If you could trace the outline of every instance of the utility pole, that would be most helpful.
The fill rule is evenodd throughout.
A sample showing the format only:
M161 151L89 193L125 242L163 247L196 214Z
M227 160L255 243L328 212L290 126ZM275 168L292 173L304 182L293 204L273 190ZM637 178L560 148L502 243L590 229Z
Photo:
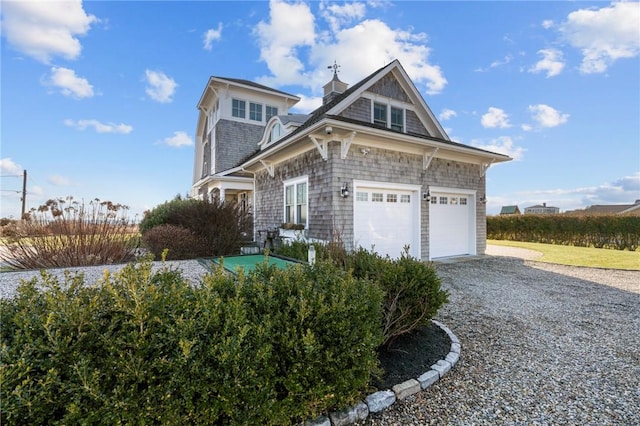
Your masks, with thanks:
M26 194L27 174L27 170L23 170L23 179L22 200L22 211L21 218L19 219L23 220L25 215L26 205Z

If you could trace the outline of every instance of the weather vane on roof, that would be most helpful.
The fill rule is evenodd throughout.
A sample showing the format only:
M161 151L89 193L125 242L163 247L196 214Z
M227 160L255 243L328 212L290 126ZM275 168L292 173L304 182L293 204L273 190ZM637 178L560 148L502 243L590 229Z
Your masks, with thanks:
M333 69L334 71L334 75L338 76L337 75L337 73L340 67L334 59L334 64L327 67L329 69Z

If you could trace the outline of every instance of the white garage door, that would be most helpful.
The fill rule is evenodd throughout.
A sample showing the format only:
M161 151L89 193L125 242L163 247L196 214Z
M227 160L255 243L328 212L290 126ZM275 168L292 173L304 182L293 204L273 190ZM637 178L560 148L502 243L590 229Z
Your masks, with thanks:
M399 258L406 244L410 247L409 253L415 257L419 257L419 235L418 202L417 191L399 189L358 186L355 191L354 204L354 229L355 245L371 250L373 245L374 250L383 256L388 255L393 258Z
M440 192L433 192L431 195L429 215L429 240L430 258L475 254L475 212L471 195L467 194Z

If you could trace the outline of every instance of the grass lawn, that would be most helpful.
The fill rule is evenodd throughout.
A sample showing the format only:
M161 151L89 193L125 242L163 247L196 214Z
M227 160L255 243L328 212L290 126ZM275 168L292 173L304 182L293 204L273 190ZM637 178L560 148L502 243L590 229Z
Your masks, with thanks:
M615 269L636 270L640 270L640 251L631 252L618 250L568 246L538 243L534 243L502 240L487 240L487 244L516 247L533 250L543 253L542 257L535 259L545 262L567 265Z

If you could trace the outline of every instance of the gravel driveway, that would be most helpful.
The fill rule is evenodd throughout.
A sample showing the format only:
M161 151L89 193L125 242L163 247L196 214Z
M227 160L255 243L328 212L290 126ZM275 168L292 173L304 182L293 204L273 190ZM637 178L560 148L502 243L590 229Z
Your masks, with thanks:
M441 310L437 318L451 329L462 341L462 355L454 369L439 382L426 390L395 404L384 412L372 415L359 425L423 425L428 424L461 425L507 424L532 425L564 424L571 425L640 425L640 272L559 266L517 258L499 256L507 253L487 250L494 255L474 260L437 265L444 287L450 291L450 303Z

